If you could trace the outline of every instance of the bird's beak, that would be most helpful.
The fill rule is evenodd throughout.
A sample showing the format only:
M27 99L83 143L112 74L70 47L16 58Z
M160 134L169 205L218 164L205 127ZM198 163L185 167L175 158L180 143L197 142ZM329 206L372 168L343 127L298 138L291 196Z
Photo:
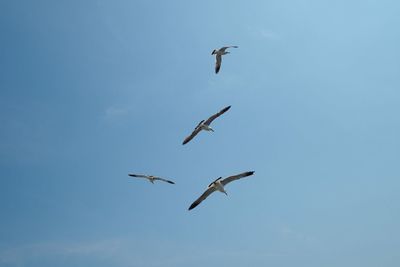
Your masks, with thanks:
M211 128L209 129L213 132L215 131Z
M228 196L227 192L224 191L225 195Z

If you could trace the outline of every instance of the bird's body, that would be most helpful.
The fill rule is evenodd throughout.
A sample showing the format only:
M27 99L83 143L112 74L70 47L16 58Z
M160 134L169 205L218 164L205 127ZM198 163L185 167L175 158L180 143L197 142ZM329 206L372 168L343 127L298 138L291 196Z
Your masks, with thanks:
M211 122L215 119L217 118L230 109L231 106L228 106L226 107L217 113L213 115L206 120L204 120L200 121L193 131L189 136L187 136L183 142L183 146L184 145L193 139L201 130L210 131L214 132L214 131L210 126Z
M210 126L205 124L201 124L200 126L201 130L210 131L214 132L214 131Z
M218 179L211 183L208 187L208 188L212 188L218 191L227 195L226 190L225 192L224 186L221 181L222 177L219 177Z
M148 177L149 181L154 184L154 182L157 177L152 175L151 175L149 176Z
M211 55L215 55L216 56L215 71L216 75L219 71L221 66L222 59L222 55L225 55L231 52L226 51L226 49L231 48L238 48L238 46L226 46L216 50L218 49L215 49L213 50Z
M223 193L227 195L224 186L232 181L240 179L254 174L254 171L248 171L250 172L246 172L236 175L230 176L224 179L221 178L223 177L220 177L208 185L207 189L206 190L197 200L193 202L189 208L189 210L193 209L209 196L211 194L216 191L222 192Z
M159 181L163 181L171 184L175 184L174 182L163 178L151 175L134 174L128 174L129 176L139 178L145 178L149 180L149 182L153 183L154 185L154 181L159 180Z

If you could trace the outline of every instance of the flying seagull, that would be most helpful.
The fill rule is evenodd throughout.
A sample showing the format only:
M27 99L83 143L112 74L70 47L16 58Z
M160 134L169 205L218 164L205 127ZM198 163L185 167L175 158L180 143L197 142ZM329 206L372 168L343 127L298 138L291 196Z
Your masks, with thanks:
M221 178L223 177L220 177L214 181L208 186L206 191L195 201L194 201L188 209L189 210L193 209L209 196L211 194L216 191L219 191L223 193L227 194L224 188L225 185L235 180L237 180L254 174L254 171L248 171L250 172L246 172L236 175L230 176L224 179Z
M210 126L211 122L223 114L230 109L231 106L227 106L217 113L213 115L206 120L204 120L200 121L193 131L189 136L187 136L183 142L183 146L184 145L194 138L201 130L210 131L214 132L214 131Z
M213 50L211 55L216 55L215 73L217 74L219 71L221 66L222 56L223 55L230 53L225 50L228 48L238 48L238 46L226 46L219 49L220 50L215 49Z
M141 178L145 178L147 179L152 183L157 180L166 182L171 184L175 184L174 182L166 179L151 175L132 174L128 174L129 176L134 177Z

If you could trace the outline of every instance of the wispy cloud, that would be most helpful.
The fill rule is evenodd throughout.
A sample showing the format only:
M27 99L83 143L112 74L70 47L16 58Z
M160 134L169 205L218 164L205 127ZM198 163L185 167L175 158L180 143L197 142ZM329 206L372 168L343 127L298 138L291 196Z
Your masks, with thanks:
M311 241L315 241L315 238L300 231L294 229L288 226L282 226L280 230L281 235L285 238L288 239L294 239L302 241L307 241L307 242Z
M90 257L94 256L97 258L112 258L121 246L121 240L104 240L102 241L79 243L64 243L46 242L36 243L14 247L1 249L0 252L0 265L5 264L13 266L23 266L30 262L40 259L46 258L65 257Z
M281 36L275 32L269 29L260 29L259 32L260 36L265 39L272 40L277 40L281 39Z
M108 120L109 120L123 116L128 114L130 110L130 109L126 107L121 107L111 106L107 108L106 109L104 113L104 118Z
M249 28L249 31L255 38L260 39L272 41L277 41L282 39L282 36L274 30L266 28Z
M103 241L99 241L90 243L80 243L76 244L68 245L63 248L62 252L66 254L77 254L84 255L95 254L100 253L104 255L110 255L115 253L121 246L121 240L107 240Z
M199 266L208 264L210 260L217 263L224 259L224 263L235 262L240 262L250 258L252 263L265 263L268 259L283 256L282 254L270 252L262 250L257 251L251 250L246 251L242 250L221 250L211 247L202 247L187 245L175 244L170 242L156 241L151 242L147 241L137 242L137 240L119 239L112 239L89 242L66 243L60 242L44 242L0 249L0 266L28 266L42 263L43 262L52 262L57 263L62 259L70 263L77 265L90 262L95 263L102 263L117 266L131 267L138 266L161 267L175 266L187 266L195 263Z

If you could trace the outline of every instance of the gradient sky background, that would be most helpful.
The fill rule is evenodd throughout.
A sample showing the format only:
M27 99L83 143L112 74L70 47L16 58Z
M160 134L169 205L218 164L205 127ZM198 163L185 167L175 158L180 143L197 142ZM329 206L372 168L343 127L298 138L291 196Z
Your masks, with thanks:
M3 0L0 6L0 266L77 267L97 266L178 267L222 266L329 267L396 267L400 265L400 15L400 3L394 0L190 1L121 0L117 1L31 1ZM254 170L256 175L227 186L228 197L217 192L191 212L186 210L214 178ZM202 133L185 147L180 144L197 123L227 105L232 105L231 109L213 124L216 133ZM224 59L220 73L215 76L212 50L224 45L239 45ZM126 176L130 172L159 175L176 181L176 185L161 183L153 184Z

